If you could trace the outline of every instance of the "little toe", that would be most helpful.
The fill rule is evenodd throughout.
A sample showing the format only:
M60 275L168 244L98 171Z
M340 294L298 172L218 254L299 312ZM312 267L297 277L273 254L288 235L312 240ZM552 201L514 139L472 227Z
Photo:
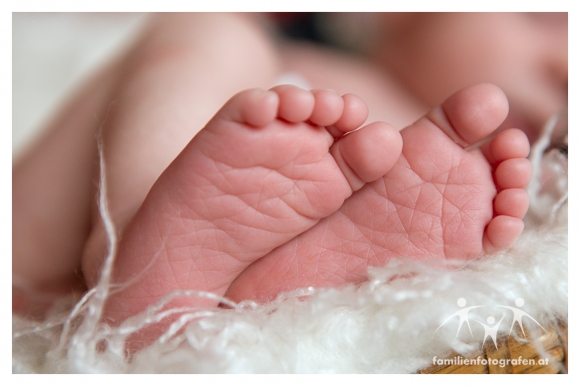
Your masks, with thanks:
M257 127L262 127L273 121L276 117L278 109L279 100L278 96L275 92L258 89L250 89L241 92L233 96L220 110L217 115L228 120Z
M515 188L523 188L527 186L531 179L532 173L532 166L530 161L525 158L512 158L514 159L509 159L502 162L498 165L495 171L495 179L497 186L500 190Z
M283 119L289 122L294 123L307 121L310 117L313 111L315 104L315 97L310 91L291 85L282 85L271 88L271 90L278 94L280 101L278 109L278 116Z
M328 90L313 90L312 92L315 98L315 105L309 120L314 124L322 126L331 126L339 120L343 112L344 104L344 100L339 95L332 91Z
M331 147L330 151L354 192L359 189L366 183L373 181L385 175L394 165L400 156L403 144L401 135L395 128L385 122L374 122L341 138Z
M528 210L529 202L529 197L527 191L524 189L506 189L497 194L494 203L494 210L497 215L503 215L522 219Z
M494 218L488 225L486 229L483 241L483 248L486 253L491 253L509 248L513 244L524 229L524 224L521 219L508 216L502 215Z
M427 118L433 122L455 142L463 147L474 144L491 134L507 117L509 106L506 96L500 88L491 84L481 84L460 90L450 97L441 105L432 110L427 114Z
M488 143L482 146L482 150L490 164L494 165L511 158L525 158L529 155L530 149L529 141L525 133L521 130L512 128L501 132Z
M343 134L354 130L361 126L365 122L368 117L369 111L365 102L359 97L353 94L346 94L342 96L344 102L344 106L341 117L336 122L333 126L337 134Z

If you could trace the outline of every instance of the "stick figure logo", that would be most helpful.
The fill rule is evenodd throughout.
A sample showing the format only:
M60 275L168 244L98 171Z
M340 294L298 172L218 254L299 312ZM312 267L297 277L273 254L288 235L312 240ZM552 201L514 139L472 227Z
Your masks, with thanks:
M437 331L450 320L455 317L459 317L459 324L456 336L458 336L463 324L467 325L473 338L473 333L469 321L469 313L472 309L483 307L482 305L477 306L465 307L467 303L466 298L459 298L456 303L461 309L450 316L434 331ZM547 331L530 315L521 309L525 304L524 299L518 297L515 301L516 307L506 306L495 306L498 307L508 309L512 311L513 315L512 321L509 333L511 335L514 325L517 322L523 334L525 335L522 322L524 317L527 317L539 326L542 330ZM482 347L488 337L492 339L497 350L497 334L502 321L505 317L505 315L495 324L495 319L492 315L487 318L487 324L477 321L484 329L484 335Z
M534 318L524 311L520 309L525 304L524 299L520 298L515 300L515 304L518 308L507 306L498 306L500 307L510 309L513 313L514 316L512 322L509 333L511 334L514 324L517 322L525 338L525 333L523 328L522 321L523 317L525 316L529 318L539 326L543 331L547 332Z
M497 351L497 333L502 320L506 317L504 315L496 325L492 326L495 321L495 319L492 315L487 318L487 324L488 322L489 326L485 324L478 321L478 323L482 325L484 327L485 333L485 334L482 345L486 343L485 342L488 336L492 339Z
M475 306L463 308L466 304L466 299L460 297L457 301L457 305L462 309L456 312L448 318L440 325L436 331L440 329L443 325L456 316L460 318L459 322L459 326L457 331L456 336L457 337L464 323L466 323L473 338L473 334L469 322L468 315L470 310L477 308L484 307L482 306Z

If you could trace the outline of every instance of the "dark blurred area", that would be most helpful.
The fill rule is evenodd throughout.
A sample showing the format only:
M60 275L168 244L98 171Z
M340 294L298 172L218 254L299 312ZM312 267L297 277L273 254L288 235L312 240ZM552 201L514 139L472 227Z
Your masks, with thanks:
M282 34L286 37L291 39L300 40L317 43L332 44L325 36L320 27L323 22L325 17L325 13L311 12L305 12L303 13L274 13L270 14L271 18L276 22Z

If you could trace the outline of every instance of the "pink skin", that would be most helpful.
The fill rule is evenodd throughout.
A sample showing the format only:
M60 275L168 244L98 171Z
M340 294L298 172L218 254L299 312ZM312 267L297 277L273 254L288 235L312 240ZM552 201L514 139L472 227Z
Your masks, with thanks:
M510 111L504 127L517 127L525 131L532 143L549 117L567 107L568 81L568 14L552 12L543 13L485 12L466 13L452 12L448 13L391 13L379 14L383 30L378 39L380 43L375 46L375 56L380 58L379 62L405 83L409 90L428 105L434 106L457 89L482 82L491 82L499 86L506 94L510 102Z
M503 92L493 85L483 84L462 90L446 100L444 104L401 132L404 144L402 155L394 166L384 177L366 185L355 194L334 214L320 221L317 225L248 267L231 285L226 296L236 301L251 299L259 301L271 300L281 292L308 286L332 286L365 280L367 267L384 265L392 257L403 256L424 259L439 257L458 259L473 258L509 247L524 229L522 219L528 207L527 193L524 189L531 177L531 165L527 159L529 144L524 132L514 129L502 132L480 150L466 151L449 137L442 128L455 128L451 135L462 144L472 144L487 136L499 126L508 113L508 103Z
M319 90L311 92L292 86L278 86L269 91L254 89L241 92L230 99L198 135L192 140L155 183L137 214L127 228L120 245L114 272L114 282L123 283L142 273L138 281L109 298L105 317L114 325L141 311L171 292L184 289L206 291L222 296L232 281L249 265L313 226L321 219L335 212L354 191L385 174L399 158L403 142L398 131L386 123L376 122L360 128L368 113L366 106L358 97L348 94L342 97L330 91ZM205 299L179 298L170 304L184 306L216 306L217 302ZM88 277L95 277L98 272L85 272Z

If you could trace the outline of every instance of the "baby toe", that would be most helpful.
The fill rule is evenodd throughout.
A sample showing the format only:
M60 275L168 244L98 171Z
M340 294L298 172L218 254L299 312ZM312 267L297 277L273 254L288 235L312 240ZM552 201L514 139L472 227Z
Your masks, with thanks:
M273 121L276 117L278 107L279 99L276 93L259 89L250 89L241 92L233 96L220 110L216 116L235 122L257 127L262 127Z
M341 97L344 101L344 106L342 114L334 126L338 131L343 134L356 129L364 123L368 117L369 111L365 102L359 97L353 94L346 94Z
M365 183L373 181L385 175L394 165L399 158L403 146L401 134L393 127L383 122L375 122L345 136L335 143L330 151L350 185L353 191L360 189Z
M496 183L499 189L524 188L530 182L532 174L532 166L530 161L525 158L516 158L512 159L509 159L502 162L496 167L495 176Z
M529 140L523 131L512 128L501 132L487 144L482 149L486 155L490 163L493 165L511 158L525 158L529 155L530 149Z
M344 100L339 95L332 91L328 90L314 90L312 92L315 98L315 105L309 120L314 124L322 126L329 126L335 124L340 118L343 112L344 104Z
M310 91L291 85L281 85L273 88L270 90L277 93L280 99L278 111L278 116L286 121L294 123L303 122L309 119L313 111L315 104L315 97Z
M509 248L517 239L524 229L524 224L521 219L503 215L493 218L492 220L488 225L486 229L483 241L483 247L486 253L491 253Z
M505 189L498 194L494 201L494 209L497 215L504 215L522 219L526 213L529 205L529 197L527 192L523 189Z
M477 143L493 132L506 118L509 108L507 98L501 89L491 84L479 84L459 91L450 97L441 105L432 110L427 114L427 118L433 122L455 142L464 147Z

